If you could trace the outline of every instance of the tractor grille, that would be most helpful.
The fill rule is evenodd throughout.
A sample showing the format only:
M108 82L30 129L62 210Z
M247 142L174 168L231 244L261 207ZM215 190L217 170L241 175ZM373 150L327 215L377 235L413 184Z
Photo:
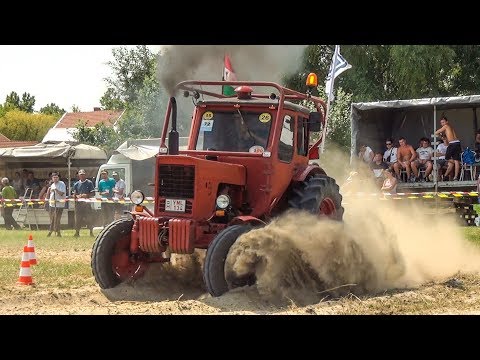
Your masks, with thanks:
M159 178L160 181L159 192L160 197L173 198L190 199L194 198L195 170L195 166L171 165L160 165Z

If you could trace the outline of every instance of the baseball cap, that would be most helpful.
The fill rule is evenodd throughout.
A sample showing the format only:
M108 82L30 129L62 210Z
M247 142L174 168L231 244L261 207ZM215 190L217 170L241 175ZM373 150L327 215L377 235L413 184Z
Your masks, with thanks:
M80 169L78 172L79 175L83 175L81 174L85 175L86 173L84 169Z

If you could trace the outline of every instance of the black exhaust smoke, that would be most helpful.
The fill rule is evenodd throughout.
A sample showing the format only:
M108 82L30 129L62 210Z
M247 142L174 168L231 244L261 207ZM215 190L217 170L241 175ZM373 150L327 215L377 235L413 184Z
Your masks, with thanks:
M168 136L168 142L169 154L172 155L178 155L179 151L179 134L177 131L177 106L175 97L171 97L170 99L171 105L171 129Z

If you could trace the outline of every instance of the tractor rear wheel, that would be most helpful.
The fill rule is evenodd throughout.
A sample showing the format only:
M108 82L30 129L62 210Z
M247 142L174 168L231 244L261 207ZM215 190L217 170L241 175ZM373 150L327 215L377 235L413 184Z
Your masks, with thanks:
M91 264L92 272L101 289L109 289L127 280L141 277L145 272L148 266L143 253L134 255L130 251L130 240L132 228L134 223L133 219L119 219L106 226L98 235L93 245L91 259Z
M342 196L339 191L339 187L334 179L324 174L317 174L310 177L293 190L293 195L289 201L289 205L293 208L301 210L305 210L313 214L316 214L320 216L326 216L334 220L340 221L343 219L344 209L342 205Z
M204 280L207 290L212 296L217 297L236 287L241 287L247 285L251 285L255 282L254 278L254 274L248 277L227 281L225 273L225 262L228 254L231 247L240 236L241 235L253 229L252 225L233 225L226 228L219 233L208 247L204 265Z

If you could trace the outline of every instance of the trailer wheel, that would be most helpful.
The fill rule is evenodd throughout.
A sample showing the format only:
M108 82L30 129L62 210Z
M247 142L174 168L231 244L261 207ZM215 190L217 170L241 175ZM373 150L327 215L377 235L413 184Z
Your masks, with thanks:
M130 237L134 221L131 219L119 219L106 226L98 235L93 245L91 259L91 268L96 281L102 289L109 289L129 279L135 279L141 277L146 271L148 264L142 254L133 256L130 251Z
M212 296L217 297L234 288L247 285L251 285L255 282L254 273L250 276L241 278L231 279L227 282L225 271L225 262L230 248L241 235L253 229L252 225L245 225L241 224L230 226L221 231L214 239L208 248L204 264L204 280L207 290Z
M324 174L316 174L306 180L293 190L293 195L289 201L289 205L294 209L305 210L313 214L317 214L320 216L326 216L334 220L340 221L343 219L344 209L342 205L342 196L339 191L339 187L334 179Z

